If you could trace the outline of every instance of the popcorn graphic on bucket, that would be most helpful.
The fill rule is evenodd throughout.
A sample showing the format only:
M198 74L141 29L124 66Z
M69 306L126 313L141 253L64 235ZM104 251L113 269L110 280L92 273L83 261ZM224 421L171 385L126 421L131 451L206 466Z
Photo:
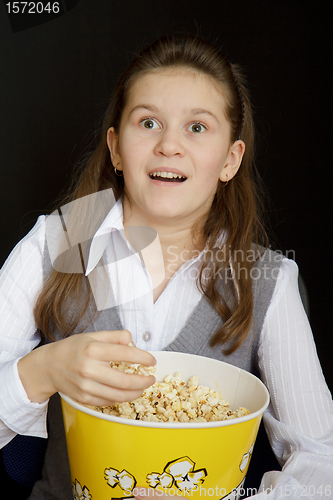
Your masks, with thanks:
M150 487L155 488L160 485L164 488L170 488L174 485L178 489L187 492L198 490L199 485L203 483L207 473L206 469L194 470L196 464L189 457L185 456L170 462L165 466L162 474L156 473L147 474L147 482Z
M146 481L149 487L154 488L160 487L164 493L174 497L176 490L188 493L199 489L204 482L208 471L204 468L195 470L195 463L190 457L185 456L168 462L161 473L154 472L147 474ZM133 490L135 489L137 482L134 476L129 472L124 469L120 471L111 467L104 470L104 478L112 489L118 486L123 490L125 496L118 497L121 500L126 497L133 498ZM73 494L74 500L93 500L89 490L84 484L83 488L76 478L73 484ZM223 500L234 500L238 498L238 490L242 487L244 480L239 485L220 499ZM243 455L240 466L240 470L244 471L248 464L248 462L253 450L253 444L249 451ZM219 491L225 493L225 487ZM117 497L111 497L115 500Z
M253 443L248 452L243 455L241 462L239 466L240 471L243 472L246 470L248 465L253 451L254 445L254 443Z
M104 477L108 485L113 488L118 485L122 488L121 489L127 492L131 492L136 486L136 481L132 474L125 470L123 470L120 472L116 469L109 468L109 469L106 468L104 472Z
M236 499L240 496L236 491L245 479L262 415L269 402L268 391L262 382L253 375L227 363L195 355L162 351L152 353L157 360L156 379L163 380L168 374L181 371L184 378L188 379L194 375L200 379L201 383L219 391L232 409L244 406L251 412L245 416L228 420L199 423L183 422L155 422L127 419L98 412L84 406L61 394L68 453L75 500L110 500L111 487L113 498L131 498L134 488L147 487L157 491L162 489L165 494L194 498L208 496L214 499Z
M186 492L198 489L199 485L203 483L207 473L206 469L195 470L195 462L186 456L172 461L166 464L162 473L158 473L154 472L147 474L146 481L150 487L155 488L160 486L164 489L168 489L174 486L179 490ZM106 468L104 471L104 478L112 489L118 486L129 496L136 486L137 482L135 478L131 473L124 469L122 471L112 468Z
M81 484L76 478L72 485L73 491L73 499L76 500L92 500L92 497L90 493L88 488L84 485L83 488Z

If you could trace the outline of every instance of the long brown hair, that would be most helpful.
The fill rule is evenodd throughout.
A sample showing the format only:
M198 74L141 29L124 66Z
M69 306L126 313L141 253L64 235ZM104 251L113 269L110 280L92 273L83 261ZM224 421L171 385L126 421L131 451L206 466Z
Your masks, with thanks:
M112 187L116 200L124 195L124 178L115 175L106 141L107 129L112 126L119 132L122 113L127 102L130 91L137 78L150 71L173 67L185 67L209 76L214 82L219 84L226 102L225 114L231 126L231 144L239 138L244 141L246 148L240 169L234 178L226 185L220 182L203 230L204 239L208 244L198 280L198 285L208 300L224 320L224 324L212 340L212 344L231 342L226 353L230 353L237 349L247 336L253 321L253 302L250 273L254 260L248 257L254 246L267 246L267 237L261 221L261 206L256 179L257 175L254 165L254 130L250 100L242 72L238 66L230 64L220 49L208 41L192 35L177 34L162 37L140 52L119 79L114 89L111 101L105 115L98 146L88 159L80 175L76 178L68 195L61 201L60 205ZM82 274L64 274L54 270L46 281L37 300L34 313L37 326L48 337L52 339L52 328L57 327L64 336L72 334L86 313L92 298L87 278ZM220 290L221 276L228 281L228 295ZM75 315L68 316L68 310L73 304L77 305ZM217 243L222 232L225 236L222 249Z

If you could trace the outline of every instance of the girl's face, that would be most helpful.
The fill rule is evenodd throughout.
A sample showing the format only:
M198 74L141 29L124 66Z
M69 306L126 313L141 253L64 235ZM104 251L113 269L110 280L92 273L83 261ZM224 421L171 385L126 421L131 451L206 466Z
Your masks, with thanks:
M141 224L153 225L160 224L193 224L198 218L207 214L212 203L219 180L228 182L235 175L240 165L245 146L241 140L230 145L230 126L224 114L225 101L222 92L206 75L182 68L173 68L148 73L138 78L131 89L128 101L123 111L118 137L113 128L109 129L107 139L112 161L116 168L123 171L126 197L124 203L124 216L128 215L131 221Z

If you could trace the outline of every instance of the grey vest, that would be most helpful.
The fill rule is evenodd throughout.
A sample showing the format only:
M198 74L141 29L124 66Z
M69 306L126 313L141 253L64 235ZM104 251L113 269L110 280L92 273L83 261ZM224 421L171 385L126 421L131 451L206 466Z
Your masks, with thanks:
M267 249L262 258L254 263L252 270L254 303L254 332L250 333L239 349L227 357L223 354L221 344L211 348L210 341L223 323L222 319L203 296L197 306L176 338L164 349L168 351L185 352L217 359L234 365L251 372L257 371L257 353L260 336L264 321L274 290L282 256ZM29 500L72 500L72 489L61 408L59 395L55 394L50 400L48 410L48 429L49 439L45 459L42 479L35 484ZM104 310L90 326L85 331L118 330L123 329L116 307ZM51 270L51 261L46 248L44 263L44 278L48 276ZM54 332L57 339L61 338L60 332ZM226 343L223 348L229 347Z

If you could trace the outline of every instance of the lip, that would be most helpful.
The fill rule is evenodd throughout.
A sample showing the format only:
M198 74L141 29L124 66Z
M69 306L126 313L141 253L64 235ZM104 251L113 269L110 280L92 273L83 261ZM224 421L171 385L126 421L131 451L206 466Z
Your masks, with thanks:
M153 169L148 172L148 177L151 173L152 174L155 172L168 172L183 176L187 178L187 177L183 172L176 168L173 168L161 166Z

